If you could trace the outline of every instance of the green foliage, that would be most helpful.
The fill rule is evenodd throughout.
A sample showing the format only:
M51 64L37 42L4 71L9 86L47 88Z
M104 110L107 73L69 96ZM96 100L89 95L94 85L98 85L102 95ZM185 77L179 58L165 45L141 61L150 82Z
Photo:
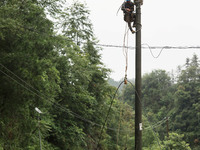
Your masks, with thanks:
M89 16L89 11L85 4L77 1L63 9L62 5L64 1L56 0L0 0L0 7L0 106L0 150L26 149L33 150L39 149L39 138L38 131L40 128L41 133L43 149L52 150L92 150L96 148L101 129L101 125L105 124L105 119L114 93L116 88L108 85L108 77L110 70L105 68L101 60L101 56L98 52L102 49L96 45L98 42L94 35L92 26ZM166 149L190 149L186 141L190 144L192 148L198 149L199 145L198 138L200 134L199 122L200 96L200 67L198 58L195 54L191 59L188 58L184 69L180 69L176 83L173 82L172 78L165 70L155 70L143 76L143 123L144 127L143 138L143 148L156 150L161 146ZM134 109L135 93L133 85L128 84L119 92L115 98L99 144L99 148L105 150L115 149L119 150L124 149L134 149ZM176 131L177 133L172 132L169 138L164 139L165 131L164 125L160 124L152 129L150 128L151 124L155 124L167 116L171 116L171 121L170 130ZM43 113L38 117L35 107L40 108ZM47 18L47 15L53 18L58 22L54 22ZM56 29L60 32L55 34ZM59 26L59 30L55 28ZM185 136L179 133L184 133Z
M192 59L187 59L186 65L185 69L182 69L178 79L178 85L177 90L175 94L175 106L173 118L174 122L173 127L173 129L178 131L182 133L184 133L186 141L192 144L191 145L191 146L195 146L193 141L199 136L200 132L199 127L198 129L199 124L198 115L199 110L198 107L200 102L199 99L200 95L199 91L200 83L200 70L198 58L195 54Z
M163 70L156 70L154 71L153 71L149 74L144 75L143 78L143 102L144 108L151 112L158 114L160 113L158 113L161 108L162 107L166 107L162 109L166 109L166 110L171 108L170 101L172 98L171 90L172 84L170 76ZM157 116L159 117L163 117L162 114L161 116ZM152 105L153 104L155 105Z
M132 106L134 110L135 108L135 86L134 88L131 84L127 84L127 85L123 87L122 92L122 96L121 97L122 101L123 101L128 104Z
M162 120L166 117L170 117L169 122L169 127L170 131L174 131L178 133L183 133L184 135L182 138L191 145L192 148L198 148L199 144L198 139L200 131L199 130L199 114L198 112L200 107L199 102L200 92L199 94L200 80L200 72L198 56L194 55L193 58L186 60L185 68L180 68L177 76L177 80L172 80L174 77L170 75L163 70L155 70L150 73L143 76L142 94L143 96L142 100L143 102L143 110L144 118L151 124L156 125L154 129L155 133L153 135L151 130L148 131L144 130L143 139L143 147L148 149L154 147L154 149L160 148L156 146L159 140L163 141L166 134L166 123ZM123 90L121 98L127 101L127 100L133 102L134 98L134 93L130 87ZM129 102L134 108L134 103L132 104ZM157 138L154 138L156 134Z
M76 41L79 46L80 43L78 42L89 41L94 37L93 33L91 21L89 19L89 12L85 5L84 4L77 1L75 1L71 6L66 8L66 12L62 15L62 21L61 27L62 25L64 35L69 37L71 39Z
M183 139L184 135L182 134L180 134L174 133L173 132L169 134L169 137L165 137L165 140L163 142L164 146L163 149L166 150L174 150L172 149L181 150L191 150L191 148L190 148L188 143L186 143Z
M1 75L0 99L1 107L0 111L1 117L0 131L3 149L19 149L31 147L39 150L38 143L37 120L37 115L34 111L35 106L42 108L42 111L46 112L50 110L52 104L49 102L49 99L53 100L60 88L58 84L59 82L59 73L52 61L54 51L53 50L54 41L52 28L53 24L47 19L43 9L34 2L28 0L26 1L13 0L9 1L5 1L0 5L1 35L0 44L1 42L0 53L1 58L0 63L3 64L0 69L2 70ZM52 117L48 116L48 117L43 118L44 122L42 122L43 139L45 143L45 138L50 129L50 125L53 124ZM36 95L41 95L40 93L44 94L38 98ZM47 96L48 98L44 97L43 95Z

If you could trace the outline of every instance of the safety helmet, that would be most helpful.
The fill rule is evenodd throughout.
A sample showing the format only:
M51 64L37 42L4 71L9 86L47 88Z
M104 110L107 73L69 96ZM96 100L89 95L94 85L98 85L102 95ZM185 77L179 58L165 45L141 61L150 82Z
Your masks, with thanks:
M126 0L126 2L130 1L131 0Z

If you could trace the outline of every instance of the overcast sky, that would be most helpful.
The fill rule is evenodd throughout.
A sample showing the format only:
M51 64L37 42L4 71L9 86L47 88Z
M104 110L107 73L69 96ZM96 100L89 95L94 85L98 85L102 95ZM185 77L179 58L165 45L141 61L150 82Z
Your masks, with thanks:
M141 8L142 16L142 43L146 43L151 46L200 46L200 0L144 0L143 4ZM94 27L94 32L99 41L100 44L117 45L123 45L123 41L126 23L123 20L123 14L121 10L119 11L118 15L116 15L119 8L123 2L123 0L84 0L90 11L90 18ZM177 65L183 65L187 57L191 58L195 52L200 59L200 49L179 50L173 49L168 50L164 50L158 59L153 58L149 50L144 48L142 51L142 73L149 73L153 70L158 69L163 69L169 72L173 70L176 71ZM102 53L102 60L106 67L111 69L113 71L110 75L111 78L118 80L124 78L125 70L125 60L122 48L109 48L103 47ZM128 73L128 78L135 78L135 50L129 50ZM135 35L132 35L129 31L129 46L135 46ZM153 50L153 52L156 56L159 53L160 49L158 50Z

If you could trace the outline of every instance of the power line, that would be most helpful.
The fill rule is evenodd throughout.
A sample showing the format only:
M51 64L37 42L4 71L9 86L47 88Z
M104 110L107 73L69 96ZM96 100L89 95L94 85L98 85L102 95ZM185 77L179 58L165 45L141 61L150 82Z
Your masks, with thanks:
M51 103L54 104L55 108L56 108L63 111L68 113L81 120L89 123L96 126L101 127L101 128L103 132L103 128L104 128L108 118L112 104L112 103L119 88L123 82L122 81L115 93L112 100L111 104L109 108L109 110L107 114L106 121L105 119L104 125L99 124L83 117L72 111L71 111L68 109L57 103L52 100L47 96L43 94L37 90L32 86L18 76L6 67L0 63L0 65L16 77L23 82L28 86L35 90L35 91L39 92L39 94L33 91L19 82L9 75L3 71L1 69L0 72L2 73L15 82L33 94L40 98L45 100L46 101ZM153 125L145 128L146 129L148 130L150 128L155 132L153 129L156 127L161 125L165 120L166 116L163 120L159 121ZM105 127L109 130L114 131L116 132L118 129L107 127ZM128 81L133 87L134 88L133 84L129 81ZM43 95L43 97L41 96L39 95ZM151 123L147 120L149 123L149 124ZM155 136L157 137L156 133ZM136 93L137 95L137 90ZM160 146L159 142L158 143Z
M163 49L161 50L166 49L181 49L179 50L186 49L200 49L200 46L167 46L169 45L163 46L149 46L149 45L145 43L146 44L141 44L144 45L148 45L148 47L142 47L142 49ZM85 42L72 40L73 39L69 39L66 41L72 41L70 42L78 43L82 44L91 43L97 46L112 48L126 48L131 50L135 50L135 47L131 46L124 46L112 44L98 44L95 42L89 41ZM30 31L33 32L40 33L38 34L44 33L46 32L38 32L32 28L20 26L20 27ZM140 29L141 31L141 28L137 31L136 31L137 33Z
M161 146L159 140L159 139L154 130L154 128L152 128L150 121L149 122L148 117L145 118L147 118L147 122L148 122L152 130L154 135L156 138L158 144L161 150ZM133 88L138 97L139 102L142 104L142 102L141 98L138 93L138 91L137 91L132 83L133 82L131 82L128 80L127 80L131 85Z
M141 44L143 45L147 45L149 49L151 54L154 58L158 58L161 54L162 52L165 48L166 47L162 47L158 55L156 56L153 54L152 49L148 44Z
M164 123L166 122L167 118L168 117L164 117L164 118L153 125L152 125L148 127L144 128L144 130L147 130L156 128L160 126ZM169 116L168 119L170 118Z
M148 47L142 46L142 49L177 49L181 50L194 49L199 49L200 51L200 46L150 46L148 45ZM95 44L95 45L104 47L117 48L129 48L127 49L135 50L136 47L130 46L126 47L128 46L123 47L125 46L118 45L104 44ZM147 45L145 42L144 44L141 45Z
M106 124L109 114L111 110L112 105L114 101L116 95L119 89L123 82L124 84L124 82L123 80L119 85L115 92L115 93L111 101L111 103L108 110L105 121L104 120L103 128L102 126L99 138L97 145L97 146L96 150L98 150L98 149L100 142L100 141L102 137L103 130Z
M112 104L113 101L116 94L117 90L116 91L108 111L107 116L105 120L104 125L101 125L85 118L72 111L71 111L68 109L67 109L61 105L57 103L52 100L47 96L36 89L31 85L25 81L13 72L7 68L7 67L0 63L0 67L1 66L4 68L18 79L27 85L29 87L27 87L19 82L9 75L3 71L1 69L0 72L1 72L9 78L27 90L38 97L47 101L48 102L49 102L55 105L56 107L57 108L72 115L81 120L92 124L100 127L103 129L105 125L105 124L107 121L108 117ZM117 129L107 127L108 130L117 131ZM132 83L129 80L128 82L134 87ZM120 87L123 82L124 81L122 81L120 85ZM137 95L137 90L136 93Z
M171 49L175 50L173 49L184 50L195 49L199 49L200 51L200 46L150 46L146 43L140 45L145 45L148 47L143 46L140 48L145 49L149 49L151 54L153 58L159 58L159 57L165 48L166 51L167 50L173 50ZM136 48L137 47L128 46L122 45L124 46L119 45L115 45L103 44L97 44L93 42L90 42L97 46L103 47L114 48L121 48L126 49L127 53L129 49L130 50L135 50ZM160 51L158 55L156 56L155 54L154 56L153 49L160 49ZM86 44L86 42L80 42L78 43ZM74 40L73 42L75 42Z
M106 119L105 120L104 125L101 125L85 118L81 116L74 112L67 109L61 105L55 102L45 95L40 92L31 85L29 84L14 73L2 64L0 62L0 65L21 81L25 83L25 84L33 89L39 93L37 93L35 92L29 88L22 84L6 73L4 71L0 70L1 74L2 73L15 82L33 94L40 98L45 100L50 103L55 104L55 106L59 109L63 110L63 111L68 113L83 121L87 122L94 125L98 126L102 128L102 132L104 128L108 118L109 112L110 114L111 107L113 103L113 101L119 88L124 81L121 82L116 91L112 99L111 104L107 113ZM107 127L108 130L117 131L117 129ZM153 125L154 126L158 124L162 121L162 120ZM130 81L128 82L134 87ZM146 128L144 129L146 129L150 128L148 127ZM40 96L41 95L43 96Z
M164 49L162 48L167 49L177 49L182 50L186 49L184 50L191 49L200 49L200 46L172 46L168 45L162 46L149 46L149 44L145 43L141 44L143 45L147 45L147 48L146 46L142 46L142 49ZM134 46L127 46L121 45L111 44L107 44L99 43L99 44L95 42L89 41L85 42L81 41L76 41L71 39L67 39L66 41L70 41L76 43L85 44L89 43L93 44L97 46L112 48L127 48L133 50L135 50L136 47Z
M16 77L23 82L28 86L35 90L35 91L39 92L39 94L35 92L29 88L22 84L6 73L4 71L0 70L1 74L2 73L15 82L19 85L21 86L33 94L42 99L43 99L48 102L53 103L56 108L68 113L81 120L97 126L102 127L103 127L102 125L87 119L72 111L68 109L67 109L61 105L57 103L52 100L47 96L43 94L36 89L18 76L6 67L0 63L1 66L11 73ZM117 129L107 127L108 130L117 131ZM43 96L40 96L41 95Z

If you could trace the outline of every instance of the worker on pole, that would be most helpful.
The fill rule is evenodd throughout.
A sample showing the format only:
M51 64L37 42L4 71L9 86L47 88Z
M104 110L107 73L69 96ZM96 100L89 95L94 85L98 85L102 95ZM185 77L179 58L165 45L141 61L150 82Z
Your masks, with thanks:
M133 22L133 27L136 27L135 21L136 19L136 14L134 12L135 3L133 2L130 1L132 0L127 0L122 4L121 9L124 13L124 22L125 20L128 24L129 28L133 34L134 33L136 32L132 29L131 23Z

